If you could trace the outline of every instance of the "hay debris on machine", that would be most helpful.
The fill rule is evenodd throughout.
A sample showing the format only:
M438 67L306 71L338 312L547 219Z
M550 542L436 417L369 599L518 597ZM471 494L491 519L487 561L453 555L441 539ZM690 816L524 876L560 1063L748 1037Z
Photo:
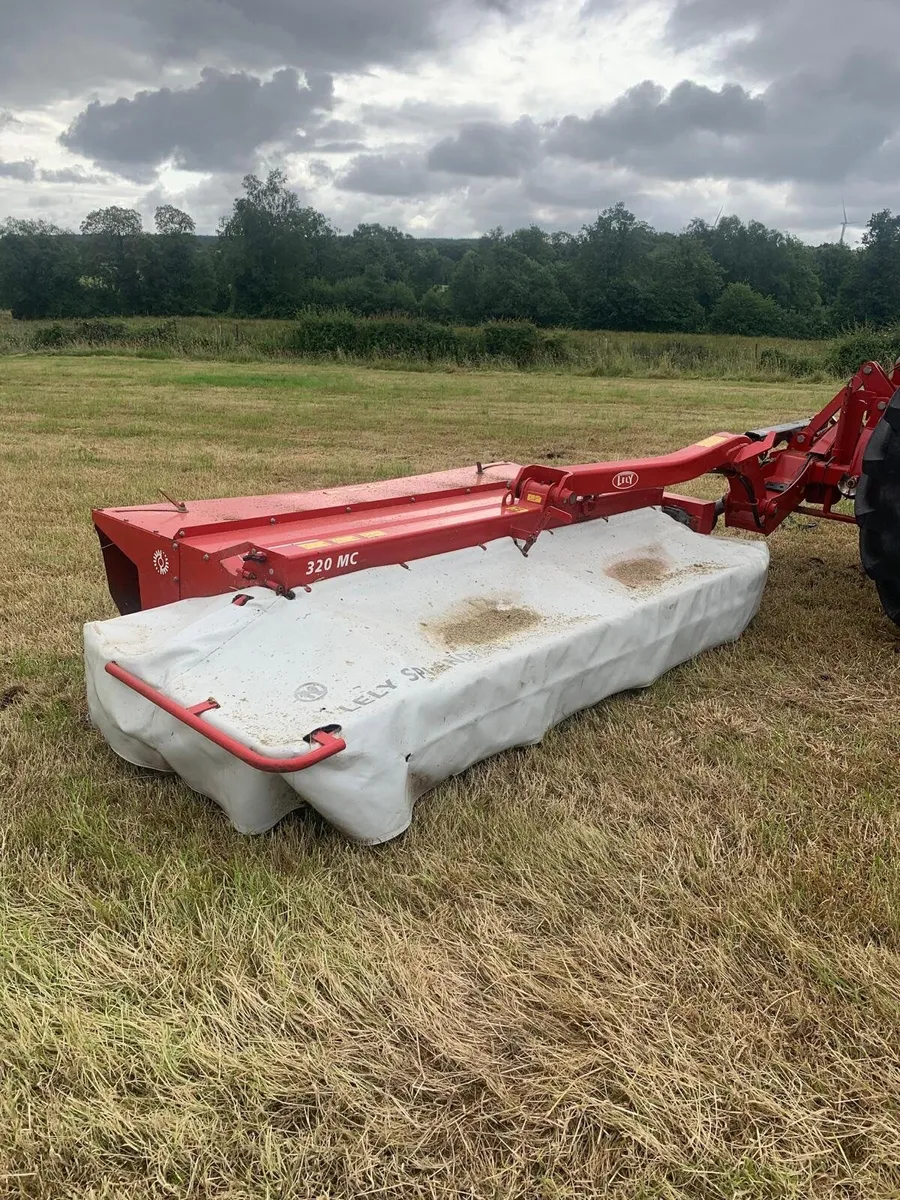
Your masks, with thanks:
M862 559L889 617L900 622L900 374L868 362L815 418L740 434L716 433L670 455L562 468L505 463L317 492L97 510L93 513L118 618L85 626L85 655L91 716L118 755L139 765L176 772L192 787L216 800L243 832L264 831L305 801L351 838L371 843L389 840L408 826L415 800L444 779L507 747L534 743L563 718L624 689L647 686L677 663L740 636L758 608L769 559L764 543L709 537L717 523L769 535L794 511L859 525ZM696 499L668 490L705 474L721 476L728 487L719 501ZM856 517L835 510L842 500L856 498Z

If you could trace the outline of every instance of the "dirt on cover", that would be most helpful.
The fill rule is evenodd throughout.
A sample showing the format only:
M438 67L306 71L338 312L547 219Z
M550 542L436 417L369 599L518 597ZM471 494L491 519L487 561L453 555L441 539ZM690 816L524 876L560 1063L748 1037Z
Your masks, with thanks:
M632 589L644 588L663 581L672 573L672 564L660 556L644 555L615 562L606 569L607 576Z
M426 627L428 631L445 645L451 648L487 644L504 639L510 635L532 627L542 622L544 618L533 609L523 606L509 605L495 599L472 599L438 623Z

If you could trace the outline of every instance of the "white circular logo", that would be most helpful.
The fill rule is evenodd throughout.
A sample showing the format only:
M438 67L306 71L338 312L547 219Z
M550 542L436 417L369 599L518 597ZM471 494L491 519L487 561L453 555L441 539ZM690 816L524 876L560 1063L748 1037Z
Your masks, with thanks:
M639 481L639 476L636 472L630 471L622 471L615 475L612 480L613 487L619 490L625 490L635 487Z
M319 683L315 682L309 682L302 685L295 690L295 697L302 702L313 702L324 698L327 693L327 688Z
M160 549L154 551L152 560L154 568L159 574L163 576L167 574L169 570L169 560L167 554Z

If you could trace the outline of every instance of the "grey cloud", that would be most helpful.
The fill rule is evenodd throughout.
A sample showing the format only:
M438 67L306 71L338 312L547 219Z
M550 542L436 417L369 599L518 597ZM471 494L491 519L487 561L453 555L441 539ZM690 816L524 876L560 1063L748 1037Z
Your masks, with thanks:
M764 126L765 114L763 104L736 85L725 85L719 92L686 80L668 92L652 81L645 81L632 88L607 108L586 119L570 116L564 117L547 144L551 152L565 153L577 158L600 160L626 160L635 155L643 157L648 150L656 151L686 134L705 133L721 135L741 134Z
M38 193L28 195L27 205L29 209L56 209L56 204L52 196L44 193Z
M643 219L666 218L663 228L681 228L692 217L707 210L692 191L671 202L666 192L655 196L638 176L607 172L600 168L579 164L557 170L558 194L540 194L540 179L546 175L543 168L536 169L523 180L480 178L463 187L435 195L429 202L427 212L430 219L427 232L432 235L471 237L498 226L508 230L535 224L547 230L574 229L595 219L599 210L624 198ZM389 221L401 227L408 227L412 216L422 217L422 205L414 201L395 199L384 203L384 207L366 209L353 198L342 204L341 225L347 227L361 220Z
M799 0L781 0L757 25L751 38L736 42L727 52L726 67L766 81L804 69L823 78L836 71L841 71L848 59L857 58L861 70L873 78L882 59L895 60L900 33L900 7L895 0L854 0L852 7L838 0L816 0L814 7Z
M534 224L547 229L553 229L577 227L590 218L591 203L583 203L583 198L569 195L567 189L564 204L553 203L546 198L538 199L533 193L527 182L504 179L480 180L481 187L469 188L459 207L466 216L469 231L477 233L499 226L508 231ZM605 194L596 187L591 194L599 199ZM622 196L609 194L608 202L612 203Z
M483 181L452 198L439 197L436 201L441 230L448 229L463 237L499 225L508 230L533 224L550 231L576 229L595 220L600 211L622 199L639 218L662 230L679 231L697 215L713 221L723 203L725 213L734 213L745 220L756 218L778 228L786 228L817 240L837 236L839 229L835 219L841 208L808 212L798 189L789 189L786 204L772 190L750 182L724 186L702 181L675 186L628 171L610 171L597 165L555 162L552 173L545 167L533 171L521 181L503 180Z
M316 152L324 154L342 154L362 152L368 148L363 138L365 130L358 122L339 119L331 119L324 122L318 127L313 145Z
M360 155L351 162L347 171L336 180L337 186L346 191L397 197L415 197L429 195L441 190L441 186L429 171L421 156L416 151L393 153Z
M619 8L624 7L626 0L584 0L580 12L582 18L592 17L597 15L604 14L612 10Z
M668 19L667 32L671 40L683 45L708 41L723 34L748 30L753 31L779 7L784 5L785 0L677 0Z
M364 142L354 141L350 141L344 142L338 141L336 142L316 143L316 152L328 154L339 154L354 153L364 151L368 148Z
M468 121L489 120L496 117L496 109L491 105L475 103L450 104L421 100L404 99L398 106L386 105L364 104L361 109L361 119L365 125L379 128L396 129L403 128L431 133L457 130L461 124Z
M510 8L493 0L403 0L328 0L205 0L131 0L138 4L146 21L158 27L162 51L167 58L195 57L209 52L211 45L239 50L246 54L255 47L278 60L330 70L347 70L374 63L395 64L420 51L440 45L446 38L445 18L454 11Z
M577 159L630 168L659 179L733 178L775 182L814 180L822 182L875 177L886 168L894 134L900 124L900 67L885 59L876 71L864 70L863 58L851 56L840 71L823 75L813 72L795 74L775 83L756 97L733 83L716 91L685 81L667 93L656 84L643 83L588 119L566 116L547 141L546 150ZM900 163L894 157L889 170L900 171Z
M213 47L256 53L269 62L273 54L285 61L300 63L323 62L331 69L344 69L372 62L394 62L430 43L437 5L417 0L389 0L384 4L372 4L370 0L300 0L291 4L280 0L193 0L189 5L180 0L163 0L155 5L154 33L163 58L184 59L208 54Z
M75 167L55 169L43 169L39 171L40 181L64 184L101 184L109 182L109 177L101 174L86 172L80 165Z
M524 168L535 162L539 154L540 135L537 127L530 118L524 117L512 124L484 121L465 123L456 136L444 139L435 145L428 154L427 164L430 169L459 175L497 177L517 177Z
M35 179L36 171L35 163L31 160L21 160L17 161L0 161L0 177L8 178L26 182L30 182Z
M294 136L300 126L315 127L333 102L333 81L329 75L312 75L304 87L296 69L281 69L267 82L243 72L227 74L207 68L196 86L175 90L167 88L140 92L132 99L121 98L107 105L94 100L59 138L63 145L118 173L137 179L147 178L147 172L169 161L187 170L205 171L252 167L260 146Z
M0 39L0 103L45 104L48 99L75 94L84 87L98 86L111 78L142 78L157 69L146 51L149 35L138 14L139 0L80 0L76 5L62 0L32 0L28 3L6 3L3 7L3 35Z
M893 49L900 38L900 7L895 0L854 0L852 6L841 0L755 0L676 0L665 31L669 40L680 47L707 43L729 34L714 65L766 83L781 75L791 75L799 69L810 69L824 75L839 67L857 49L880 55L882 48Z
M549 230L573 229L596 218L598 210L624 198L635 201L641 211L652 206L652 199L645 200L646 182L631 172L614 172L589 164L577 164L558 160L552 164L539 164L520 179L483 177L459 180L448 190L446 177L436 185L433 175L423 186L441 188L428 197L427 206L422 204L422 193L415 187L410 195L398 195L401 172L395 169L386 182L391 193L380 195L376 206L362 192L337 192L330 210L343 229L362 221L380 221L408 228L414 216L416 233L444 236L474 236L499 225L508 230L534 223ZM696 207L690 211L687 199L683 224L698 211ZM429 219L427 229L420 224L423 215Z
M398 65L411 58L470 36L477 26L477 14L499 7L495 0L327 0L154 0L33 0L4 5L0 60L0 99L12 97L45 101L51 95L77 94L81 89L127 79L137 82L158 79L163 65L206 63L225 67L237 63L255 71L289 65L325 71L360 71L375 65ZM517 20L522 5L511 5L506 19Z
M640 192L646 181L633 172L606 168L592 164L555 159L547 162L530 172L523 181L522 193L537 208L561 213L572 210L596 212L626 196L630 199ZM566 228L571 225L571 216L561 222Z
M867 184L864 200L857 200L840 187L806 183L793 185L786 190L783 202L776 207L766 203L765 199L757 199L758 218L779 227L787 223L806 234L812 233L834 241L839 235L845 205L849 222L847 239L852 243L859 238L872 212L887 208L897 210L897 184L890 182Z
M306 164L307 170L316 183L330 183L334 178L335 172L328 163L320 159L309 159Z
M338 119L330 119L323 122L319 127L317 133L319 138L328 138L338 140L360 139L363 135L364 131L361 125L353 121Z

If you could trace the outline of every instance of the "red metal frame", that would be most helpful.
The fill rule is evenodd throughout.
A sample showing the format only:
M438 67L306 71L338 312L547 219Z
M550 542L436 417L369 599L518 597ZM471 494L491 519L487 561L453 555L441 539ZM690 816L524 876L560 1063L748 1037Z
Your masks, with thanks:
M113 661L105 665L106 672L178 720L245 763L261 771L282 774L293 773L307 769L337 754L346 748L345 740L322 728L309 735L311 741L317 743L316 748L296 755L278 758L260 754L231 736L201 720L202 715L221 706L212 698L191 707L184 706Z
M93 519L101 541L111 593L122 611L136 611L181 599L263 586L290 597L324 579L376 566L405 565L417 559L511 537L526 554L542 531L652 505L673 508L698 532L709 533L722 515L726 525L768 535L796 510L837 521L853 522L849 514L832 511L842 500L853 497L867 440L900 382L900 367L889 375L876 363L866 363L834 398L810 420L744 434L716 433L686 448L656 457L565 467L504 463L318 492L95 510ZM710 472L723 477L728 489L719 501L696 499L666 490Z

